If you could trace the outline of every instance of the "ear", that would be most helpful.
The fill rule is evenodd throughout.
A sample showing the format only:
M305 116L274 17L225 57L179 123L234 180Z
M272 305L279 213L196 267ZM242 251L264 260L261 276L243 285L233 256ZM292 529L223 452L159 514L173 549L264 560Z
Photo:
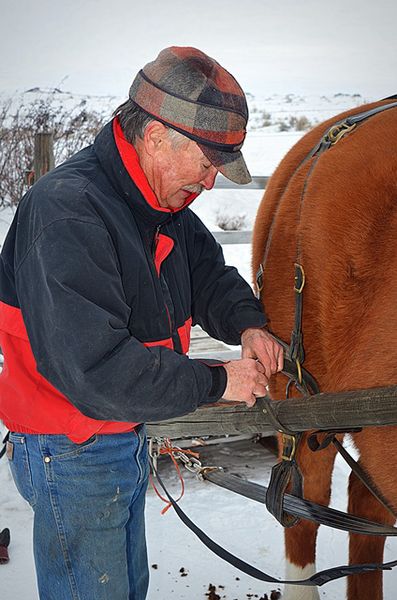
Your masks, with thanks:
M150 156L152 156L160 150L162 150L167 139L167 129L161 122L157 121L151 121L146 127L144 132L144 136L143 140L146 152Z

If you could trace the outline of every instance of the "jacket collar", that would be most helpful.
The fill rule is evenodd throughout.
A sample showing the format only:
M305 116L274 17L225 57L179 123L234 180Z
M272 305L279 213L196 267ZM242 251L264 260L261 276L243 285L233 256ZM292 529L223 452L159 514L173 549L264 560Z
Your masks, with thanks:
M117 191L130 205L133 210L138 212L145 220L155 224L161 224L167 221L172 213L181 211L196 198L198 194L191 194L181 208L176 211L161 207L155 194L150 186L145 174L142 170L136 150L125 138L117 117L103 127L95 139L94 144L94 151L102 167L111 181L112 185Z

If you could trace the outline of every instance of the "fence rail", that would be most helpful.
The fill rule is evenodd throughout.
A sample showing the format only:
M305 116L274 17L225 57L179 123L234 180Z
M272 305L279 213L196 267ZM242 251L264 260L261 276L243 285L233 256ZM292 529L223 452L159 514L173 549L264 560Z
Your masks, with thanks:
M269 176L252 176L252 182L242 186L235 183L222 176L220 173L217 177L214 188L217 189L241 190L242 191L256 189L264 190L269 180ZM248 230L244 231L230 230L232 231L213 231L212 233L216 240L222 245L235 244L250 244L252 239L252 231Z
M229 180L219 173L216 179L214 189L233 189L246 190L259 189L263 190L266 186L269 180L269 176L252 176L252 180L249 184L241 185L235 183Z

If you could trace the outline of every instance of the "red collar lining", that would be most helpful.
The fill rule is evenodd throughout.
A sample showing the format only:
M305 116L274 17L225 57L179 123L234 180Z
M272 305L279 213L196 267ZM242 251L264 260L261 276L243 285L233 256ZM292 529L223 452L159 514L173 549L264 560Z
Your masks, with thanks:
M174 210L160 206L157 197L152 189L140 164L138 155L133 145L128 142L125 138L117 116L113 121L113 131L117 148L123 163L129 175L136 185L149 205L154 209L162 212L169 213L177 212L191 203L199 195L192 193L187 199L183 206Z
M115 118L113 122L113 130L116 143L120 156L127 171L131 178L137 186L147 202L154 209L164 212L171 212L170 209L162 207L159 204L156 196L149 184L145 174L142 169L140 164L138 155L133 145L128 142L125 138L121 127L118 118Z

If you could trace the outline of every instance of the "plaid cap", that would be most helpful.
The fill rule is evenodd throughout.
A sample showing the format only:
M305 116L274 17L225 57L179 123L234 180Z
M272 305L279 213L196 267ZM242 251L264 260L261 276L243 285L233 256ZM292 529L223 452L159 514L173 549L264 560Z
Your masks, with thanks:
M195 141L209 160L225 177L239 184L249 183L251 178L240 150L245 139L248 116L248 109L244 92L232 75L211 58L199 50L191 47L171 47L162 50L156 59L148 64L138 73L131 86L129 96L132 101L157 120Z

